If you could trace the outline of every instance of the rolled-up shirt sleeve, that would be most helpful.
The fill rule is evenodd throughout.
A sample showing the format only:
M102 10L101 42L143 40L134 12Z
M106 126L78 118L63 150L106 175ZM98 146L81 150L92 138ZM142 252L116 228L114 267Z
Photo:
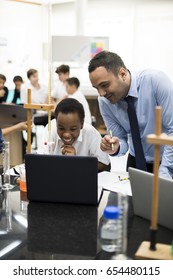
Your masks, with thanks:
M108 105L103 101L101 97L98 98L98 99L100 111L102 116L108 132L111 130L112 130L112 132L113 136L118 137L120 140L120 148L118 154L114 155L117 156L121 156L126 154L128 150L127 133L121 125L117 122L116 118L112 113Z

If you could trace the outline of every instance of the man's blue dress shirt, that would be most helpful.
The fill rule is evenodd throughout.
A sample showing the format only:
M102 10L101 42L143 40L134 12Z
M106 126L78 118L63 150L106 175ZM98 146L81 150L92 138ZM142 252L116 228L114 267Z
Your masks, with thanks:
M162 106L162 131L169 135L173 135L173 83L164 73L160 71L147 69L136 73L131 73L131 83L128 96L133 96L136 108L137 117L138 119L141 138L143 148L146 161L149 163L154 161L154 146L146 143L146 136L155 132L155 106ZM124 155L128 150L132 156L135 156L132 140L129 121L127 113L127 102L123 100L118 101L116 104L112 104L104 97L99 97L99 107L108 131L112 130L114 136L118 137L120 140L120 149L118 156ZM161 148L161 163L159 172L160 176L167 177L172 177L173 171L173 146L165 146Z

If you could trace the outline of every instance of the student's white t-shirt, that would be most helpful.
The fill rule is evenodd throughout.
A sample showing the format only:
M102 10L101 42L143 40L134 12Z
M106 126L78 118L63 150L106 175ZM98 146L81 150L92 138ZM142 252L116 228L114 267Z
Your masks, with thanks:
M68 93L67 95L65 84L63 82L59 81L55 84L55 85L52 91L51 96L54 98L60 100L58 99L62 99L66 97L67 97Z
M101 136L97 130L91 125L85 123L83 127L83 129L81 129L80 134L78 138L73 144L74 147L76 151L76 155L79 156L90 156L97 157L99 162L104 163L102 164L108 165L110 162L109 156L100 149L101 137ZM51 141L53 142L52 149L52 154L62 155L62 150L63 142L57 133L57 126L56 121L54 118L51 122ZM48 127L46 126L45 128L41 146L38 148L37 153L41 154L45 154L48 153L48 145L44 144L48 142Z
M91 114L88 103L85 97L82 93L81 91L77 90L74 94L70 95L68 95L69 98L73 98L80 102L83 105L85 114L85 122L91 124Z
M31 102L34 104L42 104L46 103L46 101L48 97L48 91L46 86L42 84L40 84L40 89L38 89L34 88L30 82L29 83L23 84L21 87L21 92L20 96L21 100L21 103L27 103L27 95L28 89L31 89Z

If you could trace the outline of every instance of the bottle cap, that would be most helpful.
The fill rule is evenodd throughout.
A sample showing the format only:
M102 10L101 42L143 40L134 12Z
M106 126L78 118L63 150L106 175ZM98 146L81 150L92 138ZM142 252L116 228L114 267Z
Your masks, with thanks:
M104 218L109 219L118 219L120 214L120 210L119 207L111 206L107 206L106 208L105 206L104 213Z

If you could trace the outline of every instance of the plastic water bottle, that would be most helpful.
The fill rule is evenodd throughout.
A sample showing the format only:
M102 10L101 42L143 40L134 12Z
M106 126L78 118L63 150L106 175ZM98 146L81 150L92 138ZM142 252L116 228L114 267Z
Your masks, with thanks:
M120 214L120 210L118 207L112 206L107 206L104 210L104 220L103 224L101 228L100 236L101 246L104 251L113 252L117 251L119 246L120 230L119 218Z

